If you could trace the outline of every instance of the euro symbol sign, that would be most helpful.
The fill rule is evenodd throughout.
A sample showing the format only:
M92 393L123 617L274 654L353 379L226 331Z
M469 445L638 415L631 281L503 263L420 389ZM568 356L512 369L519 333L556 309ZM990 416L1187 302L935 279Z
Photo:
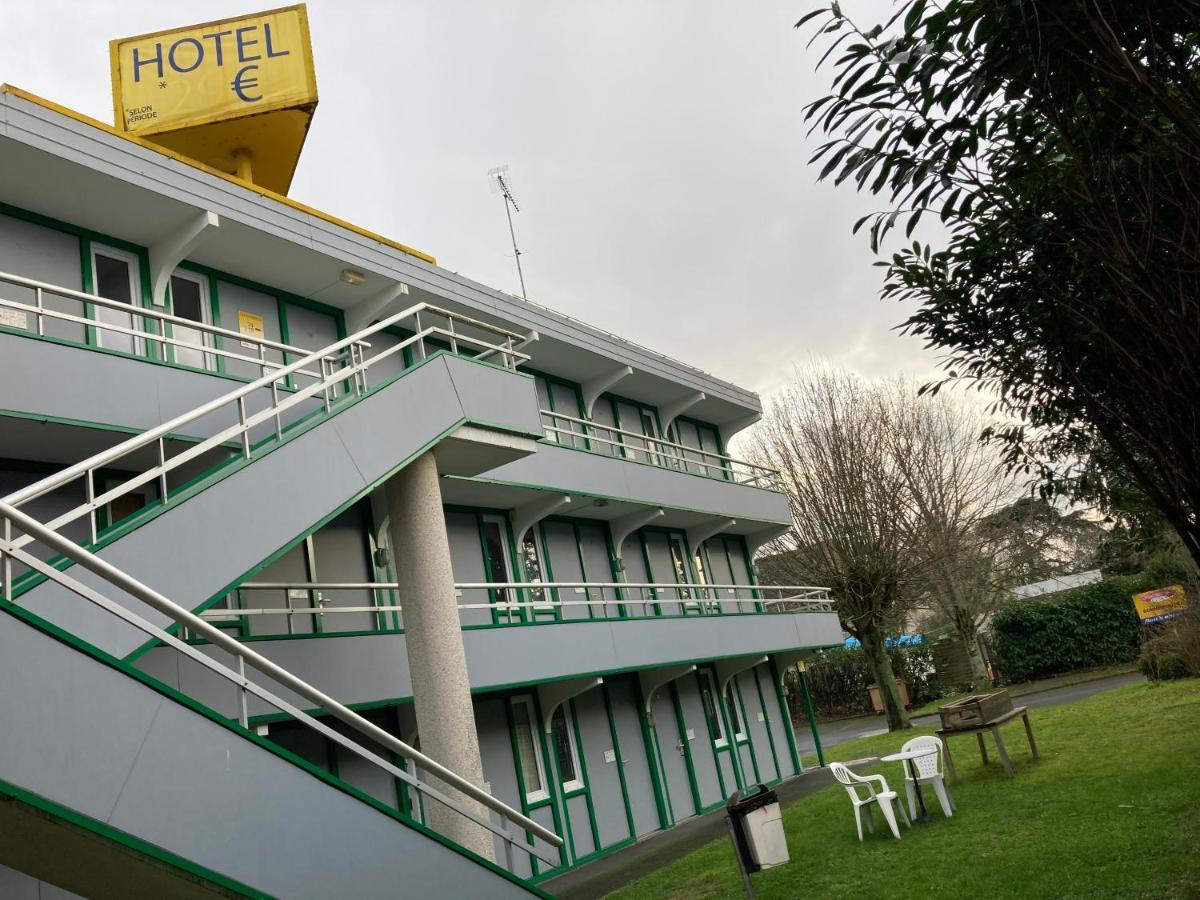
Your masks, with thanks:
M248 65L240 69L231 83L231 88L241 100L248 103L263 99L261 94L252 96L247 93L248 90L258 87L258 81L257 76L248 74L260 68L256 65Z

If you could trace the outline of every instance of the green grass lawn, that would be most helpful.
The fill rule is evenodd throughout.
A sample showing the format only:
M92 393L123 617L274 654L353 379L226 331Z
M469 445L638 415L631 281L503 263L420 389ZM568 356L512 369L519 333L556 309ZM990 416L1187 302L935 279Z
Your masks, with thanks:
M959 810L952 819L944 819L930 796L935 821L902 830L902 841L892 838L876 813L877 831L859 844L845 789L835 785L785 807L784 818L792 860L789 864L751 876L759 898L927 898L1103 898L1107 897L1200 898L1200 680L1158 684L1140 683L1104 693L1075 704L1030 711L1042 759L1032 762L1019 718L1002 730L1016 776L1007 779L989 746L990 766L983 768L973 737L957 738L952 746L961 781L950 786ZM744 896L728 839L709 845L612 895L624 900L674 898L735 898ZM928 731L868 738L833 747L832 759L847 760L893 752L907 737ZM903 797L903 776L897 763L869 769L884 774Z

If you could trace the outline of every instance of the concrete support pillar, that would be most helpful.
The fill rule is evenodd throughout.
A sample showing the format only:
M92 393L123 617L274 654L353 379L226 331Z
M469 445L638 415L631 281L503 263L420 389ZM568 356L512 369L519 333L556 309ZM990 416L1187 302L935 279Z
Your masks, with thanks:
M428 451L392 477L386 485L392 547L403 615L416 718L421 751L480 787L484 784L480 750L473 709L436 461ZM431 828L490 861L495 858L491 832L438 803L427 801L425 808ZM428 781L487 817L489 810L429 775Z

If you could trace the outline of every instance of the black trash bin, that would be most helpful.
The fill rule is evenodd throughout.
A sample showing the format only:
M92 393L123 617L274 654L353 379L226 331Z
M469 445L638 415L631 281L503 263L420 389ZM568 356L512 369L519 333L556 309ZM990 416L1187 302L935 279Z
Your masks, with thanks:
M734 793L726 803L726 812L731 824L736 848L746 872L751 873L787 863L790 859L781 817L781 811L776 792L760 783Z

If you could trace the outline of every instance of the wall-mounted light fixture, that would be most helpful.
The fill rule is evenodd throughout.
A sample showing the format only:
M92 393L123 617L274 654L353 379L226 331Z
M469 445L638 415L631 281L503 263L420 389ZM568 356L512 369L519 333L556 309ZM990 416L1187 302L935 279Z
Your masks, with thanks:
M340 280L350 285L355 286L363 284L366 280L366 276L361 272L347 268L342 270L340 276Z

